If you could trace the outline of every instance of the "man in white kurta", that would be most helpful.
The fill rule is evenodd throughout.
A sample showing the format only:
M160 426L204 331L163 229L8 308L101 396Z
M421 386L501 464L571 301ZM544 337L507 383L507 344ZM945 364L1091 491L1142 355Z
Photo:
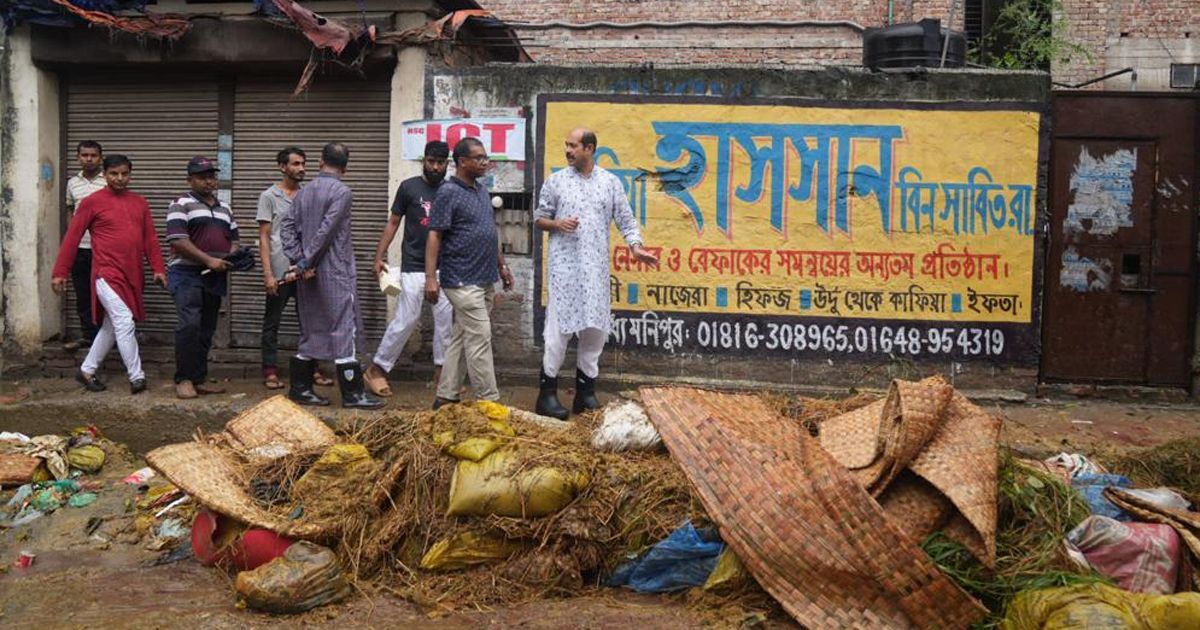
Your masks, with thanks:
M543 185L535 215L537 227L549 232L548 266L548 299L544 330L544 354L536 413L561 419L599 406L595 396L595 384L599 369L599 359L611 327L610 294L610 224L615 223L636 259L647 264L657 264L657 258L643 247L641 233L621 182L617 176L595 164L596 135L588 129L578 128L567 134L565 152L569 166L552 174ZM571 411L562 406L557 397L557 376L572 336L578 336L576 383L576 392Z

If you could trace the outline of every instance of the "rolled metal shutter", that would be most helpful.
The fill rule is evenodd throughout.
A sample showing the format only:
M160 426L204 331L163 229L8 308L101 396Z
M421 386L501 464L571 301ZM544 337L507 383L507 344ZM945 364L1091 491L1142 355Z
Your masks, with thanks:
M167 209L172 201L188 190L185 167L189 158L198 154L216 156L218 136L218 89L215 80L196 78L178 82L128 76L106 77L91 75L72 75L66 83L66 149L63 153L63 181L78 171L74 150L78 142L89 139L101 142L106 154L126 154L134 164L130 189L148 199L165 259L170 255L164 236ZM138 330L151 342L171 344L176 320L174 304L169 294L151 282L150 272L146 267L146 320L138 324ZM78 335L79 326L72 289L69 293L66 318L69 332Z
M390 85L389 78L336 80L322 76L304 95L292 101L294 76L281 80L239 76L235 89L233 156L233 209L241 228L243 243L257 243L257 224L254 219L259 194L279 178L275 154L286 145L300 146L307 154L308 178L316 176L322 146L329 141L342 141L350 149L350 162L345 181L353 191L352 229L358 276L358 294L368 341L376 345L386 327L386 300L372 276L372 265L377 239L386 222L391 194L388 188ZM231 305L232 341L238 347L259 347L265 298L260 268L248 273L233 274ZM294 307L288 306L281 326L280 341L283 346L293 346L299 334Z

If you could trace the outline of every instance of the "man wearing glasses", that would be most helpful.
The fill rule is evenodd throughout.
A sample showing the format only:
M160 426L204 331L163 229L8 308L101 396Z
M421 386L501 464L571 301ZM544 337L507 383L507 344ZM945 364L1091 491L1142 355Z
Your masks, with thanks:
M495 400L499 398L494 369L490 317L496 280L502 280L505 291L512 288L513 278L500 251L494 213L487 188L479 180L486 172L490 163L485 148L478 139L469 137L459 141L452 150L457 172L438 191L432 207L425 259L425 297L430 302L436 304L439 298L439 283L453 309L454 322L434 405L434 409L457 401L465 367L477 400Z

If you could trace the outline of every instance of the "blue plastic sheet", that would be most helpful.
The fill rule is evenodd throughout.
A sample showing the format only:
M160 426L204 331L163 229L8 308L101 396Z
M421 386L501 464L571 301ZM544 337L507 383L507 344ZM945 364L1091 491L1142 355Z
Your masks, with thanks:
M688 521L641 556L622 565L614 573L608 582L612 586L624 586L639 592L662 593L682 590L703 585L716 566L720 555L725 547L718 534L712 529L698 530Z
M1082 494L1088 504L1092 514L1111 518L1121 521L1128 522L1134 520L1128 514L1104 497L1103 491L1107 487L1133 488L1133 482L1128 478L1121 475L1113 474L1081 473L1074 476L1071 480L1072 486Z

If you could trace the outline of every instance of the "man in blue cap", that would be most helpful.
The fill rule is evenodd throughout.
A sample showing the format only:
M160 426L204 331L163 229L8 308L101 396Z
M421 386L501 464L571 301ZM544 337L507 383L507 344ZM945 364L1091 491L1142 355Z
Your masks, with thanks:
M183 399L195 398L199 394L217 394L226 391L220 385L208 382L207 361L217 324L221 301L227 291L227 272L231 264L224 258L239 249L239 232L229 206L217 198L218 182L216 164L206 156L195 156L187 163L187 179L191 190L171 204L167 214L166 239L171 245L172 255L168 265L168 289L176 305L178 319L175 334L176 375L176 397Z

